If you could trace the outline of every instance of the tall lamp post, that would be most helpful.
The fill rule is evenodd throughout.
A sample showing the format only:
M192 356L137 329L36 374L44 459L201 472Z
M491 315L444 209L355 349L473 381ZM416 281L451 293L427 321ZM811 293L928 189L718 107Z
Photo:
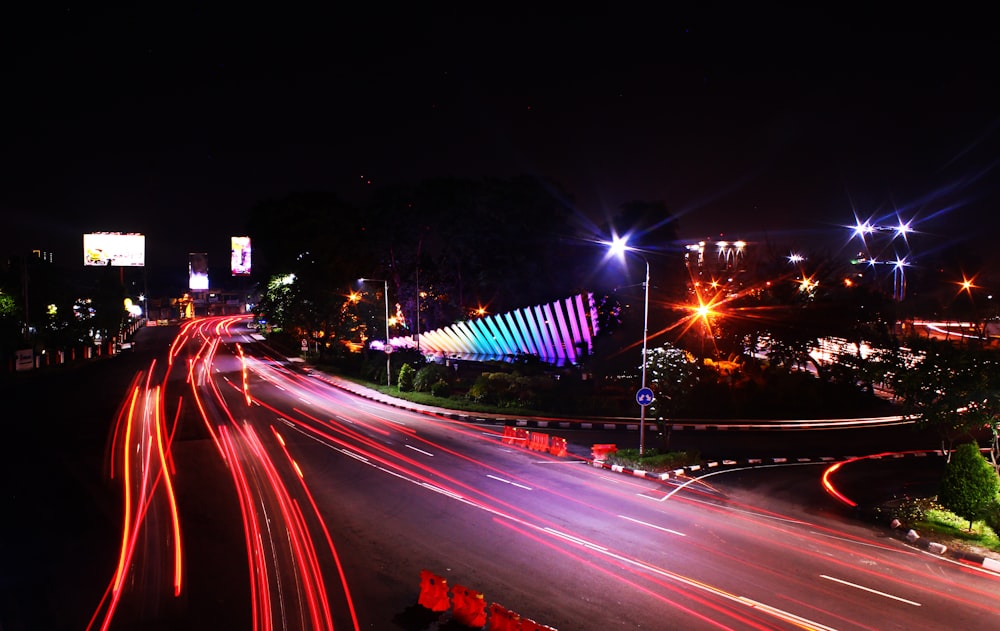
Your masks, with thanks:
M906 295L906 284L905 269L909 264L905 254L901 257L896 253L896 260L881 261L876 258L876 254L871 252L869 238L878 233L888 233L890 237L890 243L901 237L909 250L907 235L911 230L909 222L905 222L900 219L897 225L877 225L868 221L862 222L856 219L856 225L852 227L854 235L860 239L865 249L864 254L868 260L869 265L873 267L878 264L893 265L893 301L902 302Z
M647 386L647 362L649 299L650 269L649 260L636 249L628 246L626 239L615 236L609 246L611 254L617 256L623 260L626 252L630 252L640 257L645 264L644 295L643 335L642 344L641 386L636 396L640 409L640 437L639 456L644 455L645 445L644 437L646 421L646 407L653 402L652 392Z
M391 364L390 351L389 328L389 312L388 289L388 281L383 279L360 278L359 282L384 282L385 312L385 344L384 351L386 355L387 381L387 386L391 386Z

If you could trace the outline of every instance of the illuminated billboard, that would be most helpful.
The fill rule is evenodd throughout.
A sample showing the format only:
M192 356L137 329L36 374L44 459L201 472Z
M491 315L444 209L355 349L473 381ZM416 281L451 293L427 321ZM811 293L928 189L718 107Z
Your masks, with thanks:
M91 266L144 267L145 241L144 235L136 233L104 232L83 234L84 266Z
M207 257L207 253L189 253L189 289L194 290L205 290L209 289L209 283Z
M250 237L246 236L233 236L231 239L231 274L234 276L247 276L251 274L251 244Z

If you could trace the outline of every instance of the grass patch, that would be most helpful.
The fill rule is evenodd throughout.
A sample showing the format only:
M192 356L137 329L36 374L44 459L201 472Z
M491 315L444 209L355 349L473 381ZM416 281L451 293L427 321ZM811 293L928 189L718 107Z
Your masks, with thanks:
M607 460L609 464L617 465L637 470L655 473L661 473L686 466L700 463L700 452L694 450L660 453L655 449L647 449L640 458L639 449L622 449L608 455Z
M994 530L983 521L974 521L970 531L968 520L943 509L934 508L927 511L922 521L918 522L916 526L918 530L937 533L981 547L1000 552L1000 539Z
M559 416L548 412L516 407L506 407L500 408L493 405L477 403L466 398L462 395L454 395L447 397L438 397L428 392L408 391L400 391L397 385L375 384L364 379L338 374L339 378L349 381L392 397L423 405L445 408L449 410L518 416Z

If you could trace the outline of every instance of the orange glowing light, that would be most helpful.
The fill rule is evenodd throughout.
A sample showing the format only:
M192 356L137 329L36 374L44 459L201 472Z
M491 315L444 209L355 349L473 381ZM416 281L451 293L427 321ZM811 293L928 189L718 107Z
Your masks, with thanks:
M964 291L971 295L971 290L978 288L974 283L975 278L968 278L963 276L963 280L958 284L960 288L958 292Z

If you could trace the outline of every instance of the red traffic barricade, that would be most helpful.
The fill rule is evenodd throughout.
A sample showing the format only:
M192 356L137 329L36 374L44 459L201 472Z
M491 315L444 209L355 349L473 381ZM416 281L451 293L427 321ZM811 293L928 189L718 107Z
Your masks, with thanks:
M421 588L420 594L418 600L418 604L434 612L444 612L449 608L448 587L446 579L436 575L426 570L421 570L420 574Z
M548 451L550 442L550 436L547 434L539 432L533 432L531 435L531 439L529 445L529 449L541 452L545 452Z
M519 631L521 628L521 619L519 615L503 607L497 603L491 603L489 610L489 631Z
M510 445L514 444L515 437L516 435L515 428L510 426L505 425L503 431L502 440L501 438L502 443Z
M593 460L598 461L604 461L610 453L617 453L617 448L615 444L592 444L592 452Z
M552 436L550 440L549 450L550 454L561 457L568 455L567 446L567 442L565 438Z
M452 618L460 624L474 628L480 629L485 626L487 617L484 594L470 589L461 585L456 584L452 589Z

